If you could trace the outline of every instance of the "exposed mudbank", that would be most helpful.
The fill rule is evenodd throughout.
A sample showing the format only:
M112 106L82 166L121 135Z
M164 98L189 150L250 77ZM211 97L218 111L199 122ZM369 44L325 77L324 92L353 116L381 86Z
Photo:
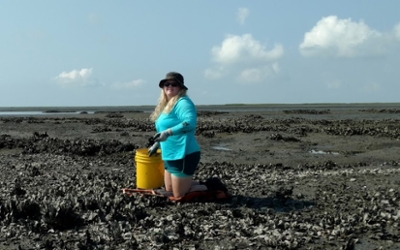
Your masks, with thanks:
M87 116L83 114L72 117L14 117L0 118L0 245L2 249L160 249L213 249L218 246L228 249L361 249L397 249L400 245L399 230L400 214L399 119L356 119L326 118L330 113L313 112L325 118L307 119L309 113L294 111L280 118L258 112L241 114L209 112L199 114L197 136L202 149L202 157L196 178L203 180L211 176L219 176L227 186L232 198L218 202L177 204L161 197L125 196L120 188L136 186L134 161L135 150L147 146L149 138L154 134L154 125L140 113L109 113Z

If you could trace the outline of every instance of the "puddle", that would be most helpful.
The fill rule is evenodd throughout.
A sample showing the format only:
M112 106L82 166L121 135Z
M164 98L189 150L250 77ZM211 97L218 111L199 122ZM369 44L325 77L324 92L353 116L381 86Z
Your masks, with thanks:
M335 155L339 155L339 153L337 152L326 151L320 150L315 150L313 149L309 151L309 153L314 154L328 154Z
M225 147L219 146L213 146L212 148L216 150L225 151L231 151L233 150Z

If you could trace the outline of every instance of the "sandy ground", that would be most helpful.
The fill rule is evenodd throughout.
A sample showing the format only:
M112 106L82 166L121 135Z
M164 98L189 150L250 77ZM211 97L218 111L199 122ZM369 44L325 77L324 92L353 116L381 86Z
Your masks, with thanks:
M153 197L125 197L119 189L136 186L134 150L145 146L154 129L145 113L110 113L36 117L0 117L0 165L1 169L0 218L0 249L123 249L294 249L400 249L399 227L400 217L400 153L400 127L398 110L302 110L239 112L199 112L197 137L202 149L202 159L195 177L203 180L211 176L218 176L223 180L232 196L230 200L207 203L198 202L178 204Z

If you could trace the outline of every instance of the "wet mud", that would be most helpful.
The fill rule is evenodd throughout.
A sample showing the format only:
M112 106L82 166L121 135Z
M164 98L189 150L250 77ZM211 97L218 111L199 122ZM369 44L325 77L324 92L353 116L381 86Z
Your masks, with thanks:
M202 180L215 176L221 178L231 194L231 199L212 202L175 203L161 197L138 196L126 197L120 189L136 186L134 154L136 149L146 147L149 139L154 133L154 127L144 112L128 112L87 114L32 117L0 117L0 249L347 249L400 249L400 225L400 122L397 109L373 109L331 110L325 109L297 109L269 112L233 112L199 111L197 137L202 149L202 158L195 178Z

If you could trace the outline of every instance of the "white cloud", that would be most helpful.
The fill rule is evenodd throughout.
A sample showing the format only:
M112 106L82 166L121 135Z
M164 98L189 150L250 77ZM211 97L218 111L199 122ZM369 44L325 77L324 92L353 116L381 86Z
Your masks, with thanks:
M273 48L269 50L262 44L253 38L251 34L245 34L241 36L233 35L228 35L219 46L214 46L211 51L212 60L216 66L205 70L205 77L209 79L218 79L228 75L232 75L236 74L236 79L243 83L247 78L247 82L260 82L270 75L279 73L279 65L276 61L283 56L284 50L282 44L275 44Z
M145 81L141 79L137 79L129 82L121 83L114 83L112 86L113 88L118 90L125 89L134 89L141 86L145 83Z
M45 32L41 30L35 29L36 30L32 30L28 32L28 37L32 40L42 40L46 39L47 36Z
M94 81L90 79L92 74L92 68L82 68L84 69L76 70L76 69L69 72L65 72L65 71L59 74L55 79L60 85L68 86L69 85L79 86L92 85L94 84Z
M97 15L93 13L90 13L88 16L88 20L90 24L95 25L100 23L100 17Z
M321 19L309 32L305 33L303 42L299 45L300 52L305 56L314 56L319 55L323 56L346 57L350 57L381 54L384 50L382 44L383 41L381 33L370 28L362 21L358 22L354 22L350 19L340 19L335 16L329 16Z
M380 84L374 83L370 83L372 84L368 84L364 86L364 90L368 92L377 92L381 90L381 88Z
M262 66L250 68L247 68L241 71L237 79L240 83L246 84L251 83L257 83L261 82L271 76L276 75L278 74L280 70L279 65L278 63L273 63L273 64Z
M279 73L279 65L277 60L281 58L284 52L282 44L275 44L273 48L269 50L262 44L253 38L251 34L245 34L241 36L228 35L219 46L214 46L211 50L211 56L214 63L214 67L205 70L205 77L209 79L218 79L228 75L234 75L241 83L256 82L260 82L270 75Z
M246 8L239 8L237 14L237 19L239 23L239 24L243 25L249 14L249 10Z
M334 81L331 81L326 84L329 89L338 89L340 88L342 84L341 81L337 80L332 80Z
M205 77L213 80L218 79L222 77L224 73L224 68L222 67L218 67L214 68L210 68L205 70Z
M213 60L218 63L225 64L242 63L258 61L269 61L279 59L283 54L283 46L279 44L275 44L274 48L269 51L258 41L253 38L251 34L245 34L241 36L229 35L225 39L220 46L213 46L212 51Z
M239 76L239 80L242 82L258 82L262 79L264 72L261 68L249 68L251 69L246 69L241 72Z
M400 23L399 23L395 26L394 31L394 35L396 38L397 39L400 41Z
M272 69L274 73L278 74L280 71L280 67L278 63L274 63L270 66L272 66Z
M238 78L238 80L242 83L254 83L259 82L263 79L268 75L268 70L267 70L264 68L250 68L248 69L244 69L240 74Z

